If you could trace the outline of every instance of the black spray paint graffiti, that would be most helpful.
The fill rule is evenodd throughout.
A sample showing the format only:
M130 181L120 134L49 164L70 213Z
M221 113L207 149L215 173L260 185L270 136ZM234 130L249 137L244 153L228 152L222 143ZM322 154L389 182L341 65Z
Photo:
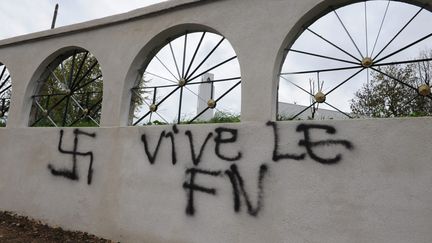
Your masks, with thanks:
M246 190L245 191L244 181L239 172L237 166L235 164L231 165L230 170L226 170L225 172L228 176L233 187L234 207L235 212L239 212L241 208L241 196L243 196L245 202L247 207L248 213L253 216L257 216L262 207L264 192L263 185L263 181L264 177L268 170L268 166L265 164L261 165L260 168L258 178L258 196L257 203L255 208L253 207L249 196Z
M147 135L145 133L140 137L144 145L144 150L151 165L156 162L160 147L164 139L170 138L172 164L175 165L177 161L177 156L175 142L175 134L179 133L177 126L173 126L172 131L162 131L160 135L157 143L153 150L150 147ZM234 129L224 128L220 127L215 129L216 137L214 138L215 146L215 152L216 156L222 160L229 161L236 161L241 159L242 155L241 151L238 151L236 155L225 155L221 150L221 146L225 144L233 143L237 142L238 130ZM192 158L194 165L198 165L200 162L207 143L213 135L213 131L209 133L204 141L201 145L198 154L196 154L195 146L192 132L188 130L185 133L189 140L190 149Z
M266 165L261 166L259 173L258 188L258 195L257 206L253 207L249 196L244 187L244 181L238 170L236 165L233 164L224 174L222 171L216 171L204 170L196 167L187 169L185 174L189 176L189 181L184 183L183 187L187 192L188 201L187 199L186 215L195 215L194 196L194 192L199 192L214 195L216 195L216 189L202 186L196 184L195 179L197 175L205 175L215 177L226 175L232 184L234 203L234 211L239 213L241 205L241 198L243 197L250 215L257 216L262 206L263 196L263 182L264 176L268 169ZM206 137L200 146L196 146L195 141L193 137L193 133L189 130L184 133L188 139L189 143L192 162L195 166L199 165L206 147L211 138L216 134L214 138L214 152L216 156L222 160L230 162L239 161L242 157L242 152L239 151L234 154L227 154L222 152L223 145L228 145L236 142L238 138L238 129L219 127L212 132L208 133ZM172 158L172 164L175 165L177 160L176 156L175 135L179 133L177 126L172 127L173 132L162 131L156 145L153 150L150 147L148 139L145 133L140 137L144 145L144 150L150 163L154 165L162 143L166 138L171 137L170 141Z
M237 129L218 127L213 131L208 133L206 137L199 144L194 137L192 131L188 130L183 133L188 140L190 148L191 162L195 167L186 169L187 181L182 184L187 193L187 199L186 214L191 216L196 214L194 193L198 192L213 195L217 195L217 188L197 184L195 180L198 175L224 178L230 182L232 189L234 212L241 212L242 202L246 206L248 215L256 217L262 209L264 198L264 180L270 168L267 164L263 164L259 167L257 185L257 196L256 203L252 203L250 195L246 189L244 179L235 163L243 158L243 152L240 150L232 150L232 146L237 142L239 137ZM341 146L349 150L353 149L352 143L346 140L334 139L320 140L316 141L311 138L312 131L323 131L329 135L336 135L336 128L327 125L307 124L301 124L297 126L296 132L302 133L303 139L298 140L298 146L306 149L305 153L297 154L281 153L279 143L280 136L277 123L268 121L267 126L272 127L274 138L274 145L272 159L275 162L285 159L298 160L303 160L308 156L313 160L322 164L336 164L342 160L342 154L337 154L332 157L323 157L317 154L316 149L323 146ZM84 136L95 138L97 133L88 133L75 128L74 132L74 145L72 150L67 150L63 149L63 141L64 131L60 129L60 134L58 146L58 151L63 154L67 154L72 156L72 169L57 169L52 164L48 164L48 168L52 175L64 177L68 179L77 181L79 180L78 169L78 157L89 157L89 164L87 178L87 183L90 185L92 181L94 156L92 151L83 152L78 150L79 137ZM178 126L173 126L171 130L161 132L155 146L151 150L148 137L145 133L141 137L144 146L144 150L150 164L154 165L164 140L170 142L171 161L173 165L177 165L176 137L180 136ZM206 170L198 167L202 161L203 156L213 136L214 146L214 154L221 160L230 162L229 169L223 170Z
M310 158L320 163L325 164L335 164L342 160L342 155L338 154L332 158L323 158L317 155L313 150L314 147L336 145L341 145L350 150L354 149L352 143L346 140L330 140L332 139L317 141L311 141L310 131L315 129L316 130L324 130L328 134L335 135L337 130L333 127L326 125L314 125L300 124L295 131L299 132L303 132L304 139L300 140L298 144L300 146L305 147L306 151ZM287 153L283 154L279 152L279 133L277 125L275 122L268 122L266 126L270 126L273 128L274 138L274 147L272 160L276 162L283 159L304 160L306 156L306 153L298 154L289 154Z
M259 169L258 176L258 185L257 202L253 207L249 194L246 190L244 181L235 162L241 160L243 154L242 151L233 152L228 153L223 150L224 146L233 145L238 141L238 129L219 127L213 131L208 133L199 145L193 135L192 131L188 130L184 133L188 140L189 144L192 163L195 167L186 169L187 181L182 184L187 193L187 199L186 214L191 216L196 213L194 193L198 192L213 195L217 195L217 188L210 187L197 184L195 180L197 176L204 176L228 178L231 184L233 193L234 209L235 212L241 212L242 200L247 208L247 213L252 216L257 216L262 208L264 199L264 179L269 169L268 165L262 164ZM314 141L311 137L312 131L323 131L329 135L336 135L336 128L327 125L305 124L301 124L297 126L296 131L303 134L303 139L298 140L298 146L306 149L305 153L297 154L284 153L280 152L280 133L276 122L268 122L266 125L272 128L274 137L274 145L272 159L275 162L286 159L297 160L305 160L307 156L318 163L325 164L336 164L342 160L342 154L337 154L332 157L322 157L316 153L316 148L324 146L341 146L349 150L353 149L352 143L346 140L332 139ZM177 161L175 139L179 131L177 127L173 126L172 131L162 131L154 149L150 149L148 138L145 133L141 137L148 160L153 165L157 159L160 147L164 140L168 140L170 144L172 164L175 165ZM214 136L214 154L220 159L224 161L233 162L230 166L228 170L206 170L198 167L200 164L210 141Z
M79 141L78 136L82 135L94 138L96 137L96 133L90 133L84 132L78 129L73 130L74 136L74 143L73 150L69 151L63 149L63 139L64 131L60 129L60 136L58 146L58 151L63 154L67 154L72 155L72 169L55 169L52 164L48 164L48 168L54 176L61 176L71 180L79 181L79 177L77 169L77 156L87 157L88 156L90 157L89 168L88 166L87 183L90 185L92 181L93 170L92 166L94 157L91 151L86 152L82 152L78 151L78 143Z
M258 178L258 191L257 202L255 207L253 206L250 198L248 193L245 188L244 180L241 175L236 165L232 164L229 169L224 172L228 177L230 181L232 186L234 206L234 210L237 214L241 209L241 198L243 198L246 205L248 214L252 216L257 216L262 207L264 191L263 186L263 182L265 175L268 170L268 166L264 164L260 166ZM196 168L191 168L186 170L186 175L190 174L189 181L184 183L183 187L187 192L187 201L186 214L192 217L195 213L194 193L195 191L205 193L212 195L216 195L217 191L216 188L212 188L201 186L195 183L195 179L198 174L206 175L216 177L223 175L221 171L216 171L204 170Z
M184 134L188 137L191 150L191 154L192 160L194 165L198 165L200 163L203 153L205 147L207 143L213 135L213 133L209 133L202 144L199 150L199 152L200 153L196 154L194 146L193 137L193 135L191 131L187 130Z
M203 170L195 168L191 168L186 170L186 174L190 174L190 178L189 183L185 182L183 185L183 189L189 190L188 195L188 201L186 209L186 214L189 215L194 215L195 213L194 200L194 191L197 191L213 195L217 194L216 193L216 189L214 188L209 188L197 185L195 182L196 175L199 174L208 175L214 177L221 175L221 171L213 171Z

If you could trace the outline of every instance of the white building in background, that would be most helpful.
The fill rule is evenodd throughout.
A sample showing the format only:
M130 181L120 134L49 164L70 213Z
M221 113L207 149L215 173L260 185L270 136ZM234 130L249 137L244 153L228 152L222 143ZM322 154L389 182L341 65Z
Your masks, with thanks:
M278 104L278 110L279 116L286 118L290 118L295 116L302 111L306 110L296 117L296 119L305 120L310 119L312 116L312 109L310 108L309 107L306 111L307 106L300 105L288 103L280 102ZM315 111L314 119L316 120L333 119L349 119L349 117L342 113L334 110L329 110L320 108Z
M198 90L197 105L197 114L198 114L208 107L208 103L207 102L214 97L214 84L212 83L201 83L199 86ZM214 117L214 113L213 109L208 109L207 111L202 114L199 118L201 120L207 121ZM202 82L205 82L214 80L214 74L210 73L204 73L202 77Z

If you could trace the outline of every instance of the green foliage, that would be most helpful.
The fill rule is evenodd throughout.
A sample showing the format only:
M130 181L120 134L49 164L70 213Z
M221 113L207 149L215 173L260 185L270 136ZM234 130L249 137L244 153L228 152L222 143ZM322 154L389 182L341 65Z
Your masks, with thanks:
M95 57L86 52L81 52L76 54L74 59L73 55L64 60L51 71L48 69L39 82L38 92L34 99L31 115L31 122L35 126L54 126L53 122L58 126L89 126L93 127L100 123L103 82L102 74L98 63ZM49 111L48 115L45 111Z
M430 75L432 70L429 66L429 62L420 62L422 63L409 64L404 66L398 65L386 66L378 69L389 76L384 75L379 72L373 72L371 80L355 93L355 97L351 101L351 109L353 114L359 117L374 117L378 118L395 117L407 117L432 116L432 98L430 95L425 97L420 95L417 89L421 84L430 84ZM430 53L423 53L420 57L431 56ZM396 80L387 76L396 77Z
M150 104L153 102L147 95L151 92L147 90L146 91L145 86L151 81L146 79L145 75L140 75L139 80L135 86L131 89L131 102L129 114L129 119L131 120L140 118L139 115L145 100ZM153 121L153 123L157 123L160 121Z
M214 117L207 122L208 123L236 123L240 122L240 115L238 114L231 113L229 112L219 111L215 113Z

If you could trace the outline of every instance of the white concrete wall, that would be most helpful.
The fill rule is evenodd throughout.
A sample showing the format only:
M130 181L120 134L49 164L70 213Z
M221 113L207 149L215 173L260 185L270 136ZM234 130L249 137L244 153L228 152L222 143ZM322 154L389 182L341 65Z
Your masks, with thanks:
M386 242L432 242L432 164L430 158L432 125L430 119L402 119L398 120L364 120L360 121L307 122L308 125L327 125L337 131L333 135L321 129L310 129L310 141L344 140L353 146L349 148L342 144L330 144L311 148L319 158L329 159L341 155L340 160L333 164L323 164L309 155L304 146L299 146L299 141L304 140L304 132L296 132L301 122L277 122L278 145L277 152L281 154L305 155L304 159L274 159L274 128L263 123L249 123L225 125L179 126L174 138L177 163L172 165L171 138L163 139L156 159L152 165L145 151L142 135L146 136L149 151L153 153L161 132L175 132L172 126L84 129L84 131L97 134L95 138L79 134L77 152L93 152L93 177L90 186L87 181L90 156L77 156L78 180L74 181L61 176L54 176L48 168L48 163L57 169L72 169L73 155L58 152L60 129L26 128L0 129L0 147L1 160L0 181L0 210L10 210L70 229L83 230L123 242ZM189 195L183 184L190 182L190 175L186 171L191 168L219 172L218 177L197 173L195 180L196 185L215 190L215 195L194 191L195 215L186 214ZM237 166L253 209L261 202L257 215L249 211L240 190L240 210L236 213L232 185L226 171ZM229 128L238 133L235 142L220 144L220 158L216 152L217 128ZM187 131L192 133L195 152L199 150L209 133L213 134L204 147L199 165L194 166ZM73 129L64 129L62 149L73 151ZM262 164L268 168L262 176L262 192L258 186L259 171ZM223 156L233 159L239 152L242 157L234 161L226 161ZM231 138L232 134L225 131L221 133L223 139Z
M293 41L301 26L319 16L329 5L350 2L346 0L321 1L317 0L217 0L211 1L179 0L95 21L0 41L0 62L6 64L13 77L12 105L7 127L0 129L0 209L13 211L73 230L82 230L124 242L432 242L432 165L429 154L432 148L428 134L432 133L431 119L403 119L306 122L318 126L310 131L310 141L325 141L307 151L305 145L305 126L297 122L283 122L267 125L267 121L275 119L277 83L284 48ZM226 36L237 53L242 75L242 123L226 125L177 126L178 131L170 126L126 127L129 110L130 92L138 70L151 50L167 37L187 30L211 30ZM104 77L104 95L101 128L81 129L89 134L79 134L75 151L73 128L64 129L63 140L59 147L61 128L27 128L34 82L48 63L66 48L73 46L85 48L98 58ZM212 175L197 172L195 184L214 191L215 195L194 190L195 214L186 213L190 192L186 184L190 182L190 168L210 171ZM65 175L76 160L78 180L53 174L50 168L63 169ZM204 141L208 137L199 165L193 165L189 136L193 137L194 151L197 157ZM174 138L172 143L170 137L163 139L155 163L149 161L163 130ZM236 166L243 180L244 191L239 188L239 177L230 178ZM90 152L93 158L91 184L87 181ZM247 210L243 192L247 192L252 210ZM324 164L322 158L335 158L338 163ZM172 164L172 145L175 149L177 162ZM235 202L237 194L241 207L236 213ZM142 138L144 134L148 145L148 155ZM238 193L233 193L233 184L237 185ZM276 142L273 126L278 128ZM257 211L257 200L262 204ZM223 132L217 140L217 131Z

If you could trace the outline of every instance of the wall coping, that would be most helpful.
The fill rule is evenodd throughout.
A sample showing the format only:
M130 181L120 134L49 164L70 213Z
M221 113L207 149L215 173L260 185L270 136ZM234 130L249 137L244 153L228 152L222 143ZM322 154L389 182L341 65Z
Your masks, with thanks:
M64 26L53 29L50 29L0 40L0 48L22 44L24 43L37 41L76 33L83 32L95 29L107 27L141 19L144 18L163 13L177 10L182 7L208 1L210 0L168 0L168 1L155 4L129 11L129 12L113 15L79 23Z

